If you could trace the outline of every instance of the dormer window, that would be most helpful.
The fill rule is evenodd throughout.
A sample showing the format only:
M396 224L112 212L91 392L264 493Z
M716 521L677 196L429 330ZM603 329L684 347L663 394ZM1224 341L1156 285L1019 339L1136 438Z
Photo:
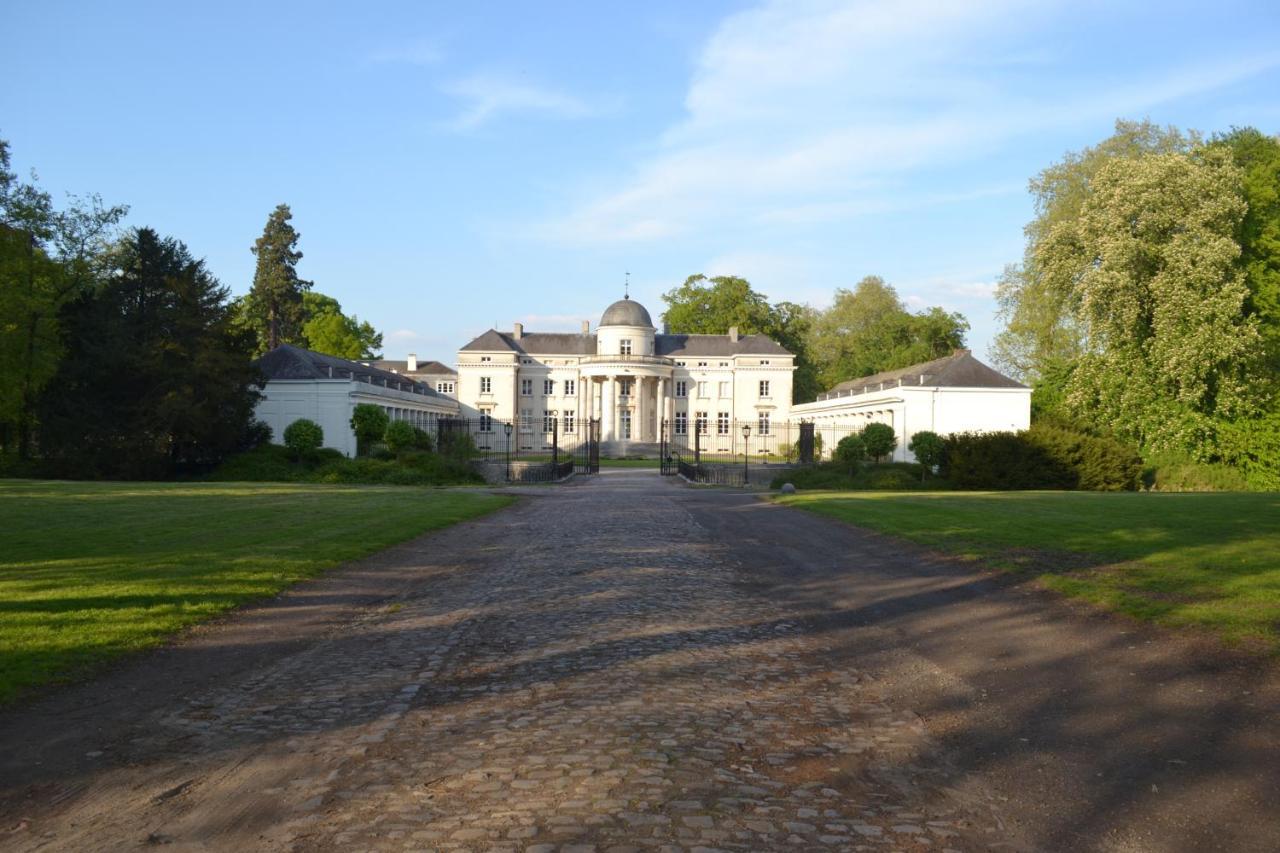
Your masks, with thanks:
M632 343L631 339L622 339L620 342L620 354L625 355L632 355Z

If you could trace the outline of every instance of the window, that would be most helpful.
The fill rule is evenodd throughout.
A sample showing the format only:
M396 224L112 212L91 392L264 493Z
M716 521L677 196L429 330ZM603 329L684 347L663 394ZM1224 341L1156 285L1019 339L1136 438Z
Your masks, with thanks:
M520 363L527 365L531 365L533 364L533 360L528 358L522 358Z
M708 383L704 381L700 381L696 383L696 390L698 398L706 398L708 395Z
M760 413L758 420L758 431L759 435L764 436L770 435L770 417L768 413Z
M554 395L554 388L555 382L551 379L544 379L544 395L549 396Z
M482 433L488 433L492 432L492 417L486 413L480 413L478 431Z
M622 396L630 396L633 391L634 380L630 379L618 379L619 393Z
M551 433L556 427L556 422L558 414L555 410L544 410L543 429L543 433Z
M765 359L761 359L759 363L759 364L763 366L767 366L770 365L770 360Z
M677 361L675 362L676 366L683 367L687 366L687 362L685 361Z
M436 383L436 389L437 393L450 394L454 393L455 389L455 383L453 382L441 381Z
M677 435L686 435L688 432L688 416L686 412L675 412L674 433Z
M492 382L491 377L480 377L480 393L485 394L492 393Z
M720 368L721 367L728 367L730 363L726 361L722 361L718 363Z
M575 422L575 413L571 410L566 409L563 413L563 422L562 431L567 434L571 434L575 432L576 423Z
M481 356L480 359L481 362L491 362L491 359L492 360L490 356Z
M717 435L728 435L730 430L730 421L728 412L719 412L717 415Z
M770 396L770 380L759 380L759 396L762 398L766 398Z
M719 384L719 397L723 398L727 398L731 396L730 386L730 382L726 381L721 381Z
M704 361L699 361L698 363L697 361L697 366L703 368L707 367L708 362Z
M696 412L695 423L695 427L698 433L704 435L708 434L708 416L706 411Z
M632 341L629 339L622 339L620 342L620 354L625 355L632 355Z
M524 408L520 410L519 429L521 433L531 433L533 430L533 409Z
M677 397L687 397L687 381L683 380L677 380L675 383L675 388L674 395Z
M569 379L564 381L564 396L576 396L576 380Z
M521 379L521 383L520 390L521 396L532 396L533 390L533 380L528 378L524 379Z

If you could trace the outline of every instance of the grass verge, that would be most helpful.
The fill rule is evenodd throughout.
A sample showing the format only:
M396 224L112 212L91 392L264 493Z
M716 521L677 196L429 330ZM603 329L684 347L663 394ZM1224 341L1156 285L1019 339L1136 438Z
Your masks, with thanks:
M220 483L167 484L0 481L0 705L42 684L74 678L121 654L158 644L179 630L249 601L271 595L296 581L419 535L507 505L514 499L472 490L433 490L393 487Z
M1209 629L1230 643L1260 644L1273 654L1280 653L1280 493L1110 493L1064 492L938 493L813 492L775 498L778 502L987 562L1008 570L1033 573L1044 586L1156 623Z

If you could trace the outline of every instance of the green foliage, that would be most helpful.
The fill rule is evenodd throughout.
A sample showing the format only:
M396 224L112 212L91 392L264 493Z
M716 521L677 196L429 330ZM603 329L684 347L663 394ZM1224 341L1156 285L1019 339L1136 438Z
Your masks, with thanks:
M1280 412L1274 411L1265 415L1222 424L1218 434L1223 460L1239 469L1249 489L1263 491L1280 491Z
M56 210L49 194L33 183L22 183L10 169L9 143L0 138L0 377L0 448L14 448L22 458L29 458L38 425L37 405L43 388L53 379L65 354L62 310L102 281L106 272L104 260L107 245L127 210L126 206L104 207L99 197L73 198L65 210Z
M1082 489L1104 491L1134 490L1140 485L1142 462L1134 448L1108 436L1091 434L1065 426L1038 424L1025 432L971 433L953 434L945 438L941 472L956 488L989 490L1050 489Z
M814 490L867 490L888 491L920 489L924 467L913 463L890 463L866 465L852 469L845 463L837 461L810 467L798 468L778 475L771 483L771 488L776 489L789 482L799 489ZM936 480L930 482L929 489L948 489L948 484Z
M815 429L813 448L814 460L819 460L822 456L824 445L824 441L823 436L820 430ZM789 447L789 457L793 460L799 460L801 457L801 442L798 440Z
M368 457L349 459L333 448L326 448L300 457L284 447L277 445L266 445L230 458L211 475L210 479L220 481L371 484L437 486L484 482L465 459L410 449L393 458L379 459Z
M61 476L151 478L207 469L248 444L255 432L253 417L260 377L250 362L251 338L233 324L225 290L181 242L144 228L133 230L112 249L110 260L115 271L101 286L67 306L62 313L68 353L38 402L41 422L40 448L44 456Z
M1241 172L1241 189L1248 209L1240 223L1238 238L1241 249L1240 264L1249 293L1245 311L1257 318L1273 375L1280 370L1280 139L1266 135L1253 128L1238 128L1213 140L1212 145L1228 150L1234 164Z
M837 289L832 307L813 316L808 337L808 346L822 388L829 388L843 381L942 357L962 347L969 324L962 315L949 313L936 306L916 315L908 312L894 289L877 276L869 276L860 281L853 291Z
M936 433L931 431L919 431L913 435L908 448L927 472L935 469L942 463L945 452L944 440Z
M317 450L323 446L324 436L320 425L309 419L298 419L287 426L283 432L284 445L298 457Z
M478 453L473 436L469 432L459 429L454 430L446 429L440 435L438 452L442 455L460 460L468 460L474 458Z
M867 456L867 450L862 434L852 433L841 438L833 452L834 460L850 468L865 460Z
M795 355L796 370L793 376L793 401L809 401L821 390L816 381L816 374L807 350L807 330L813 314L808 307L785 301L771 306L766 296L755 291L747 280L734 276L722 276L710 278L700 274L689 276L681 286L665 293L662 299L668 304L662 318L673 334L725 334L735 325L741 334L762 334L772 338Z
M1055 364L1071 363L1085 351L1085 332L1076 313L1079 300L1070 287L1044 273L1041 258L1043 247L1057 228L1073 224L1092 195L1094 176L1113 160L1137 158L1147 154L1189 153L1196 140L1171 127L1163 128L1148 122L1117 121L1114 134L1094 147L1066 155L1063 160L1046 168L1030 182L1030 191L1035 201L1036 217L1025 227L1026 243L1023 264L1007 266L997 286L996 298L1005 327L992 344L991 354L995 364L1013 375L1033 383Z
M1225 464L1200 462L1174 453L1154 455L1148 462L1143 474L1144 484L1153 491L1172 492L1198 492L1247 491L1250 483L1244 472L1237 468Z
M414 435L412 447L417 450L428 451L433 450L434 443L430 433L418 427L413 428Z
M302 293L304 317L301 336L306 348L314 351L352 360L379 358L383 337L370 323L361 321L354 315L348 316L343 313L337 300L313 290Z
M300 236L291 225L292 215L288 204L281 204L270 214L261 236L251 250L257 259L253 284L244 303L244 319L257 336L259 355L284 343L304 345L303 328L306 317L303 295L313 284L298 277L296 266L304 254L296 249Z
M395 454L399 454L414 447L417 439L414 427L406 421L392 421L385 428L383 439L390 451Z
M867 455L879 461L892 453L897 444L897 440L893 427L882 423L869 423L862 429L861 436Z
M373 444L382 439L390 422L388 415L382 407L371 404L358 404L353 410L350 423L357 440L358 454L363 455L369 452Z

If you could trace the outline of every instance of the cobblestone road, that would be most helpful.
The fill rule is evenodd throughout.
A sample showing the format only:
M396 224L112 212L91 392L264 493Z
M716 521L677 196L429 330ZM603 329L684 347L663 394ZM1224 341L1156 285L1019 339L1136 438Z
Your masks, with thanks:
M831 667L819 638L807 636L778 603L753 592L723 548L679 503L683 487L644 472L618 471L576 485L534 491L516 508L426 539L414 555L454 569L370 612L322 641L239 680L196 695L157 721L154 737L182 747L165 772L98 782L116 796L83 796L26 841L41 849L91 849L151 843L183 848L574 851L819 849L824 850L1011 849L999 816L981 791L960 790L932 753L921 723L909 709L886 706L864 672Z

